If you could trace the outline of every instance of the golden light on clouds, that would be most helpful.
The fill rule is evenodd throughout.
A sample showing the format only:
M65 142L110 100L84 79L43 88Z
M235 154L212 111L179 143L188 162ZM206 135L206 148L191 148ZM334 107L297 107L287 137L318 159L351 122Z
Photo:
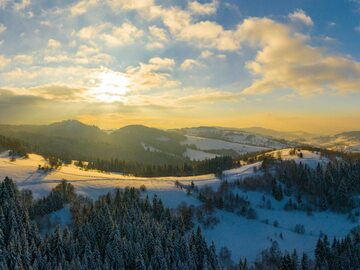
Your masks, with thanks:
M0 23L0 122L23 122L25 113L29 124L33 116L34 124L54 121L48 111L65 118L85 119L87 123L117 127L121 125L141 123L164 128L180 126L213 125L240 127L249 126L264 126L279 129L327 130L360 128L358 118L348 116L360 114L358 107L360 96L360 64L357 53L347 49L341 50L341 41L329 31L341 27L340 23L324 21L319 24L319 17L308 8L291 6L282 13L254 17L249 13L243 14L235 1L233 5L217 0L196 1L190 0L185 2L156 0L77 0L70 4L63 1L54 3L53 8L43 6L40 1L28 1L22 6L5 1L0 7L0 12L7 12L14 18L13 22L5 17ZM341 120L330 122L329 118ZM113 118L121 117L121 121Z

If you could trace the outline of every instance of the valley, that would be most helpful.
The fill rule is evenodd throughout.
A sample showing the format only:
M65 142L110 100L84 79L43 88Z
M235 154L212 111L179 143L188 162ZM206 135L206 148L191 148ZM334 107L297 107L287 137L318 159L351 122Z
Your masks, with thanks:
M313 211L310 215L302 210L288 211L284 210L287 199L277 201L269 192L255 191L248 191L236 187L232 191L247 200L257 213L256 219L249 219L238 214L221 209L216 209L210 214L219 221L209 227L197 221L202 228L207 241L216 243L217 248L226 247L230 250L234 261L245 258L250 262L254 262L263 249L274 241L278 243L281 250L290 250L295 248L299 252L309 253L310 257L319 236L325 234L331 237L341 238L346 236L352 228L356 227L360 223L349 220L345 215L329 211ZM87 170L78 167L73 164L64 165L55 170L44 172L38 170L38 165L42 166L48 162L41 156L31 153L28 158L19 158L10 162L9 152L5 151L0 156L0 178L7 176L14 180L20 189L28 189L32 191L34 198L41 198L47 196L53 188L64 180L73 185L77 193L95 200L118 188L122 189L129 187L141 188L145 190L144 196L156 196L161 199L165 206L175 210L183 204L194 207L199 207L203 204L195 193L189 193L179 186L193 186L198 189L209 187L216 190L225 182L230 183L258 175L263 173L261 167L262 162L256 162L233 169L224 171L220 178L212 174L182 177L138 177L94 170ZM319 164L325 165L330 161L319 153L306 150L301 151L302 155L290 155L291 148L266 152L265 156L281 158L286 161L293 161L314 168ZM64 225L69 223L69 209L65 207L65 211L59 216L55 215L57 222ZM304 232L297 232L293 229L300 225L304 225ZM264 207L265 200L272 208ZM290 196L294 201L296 201L295 197Z

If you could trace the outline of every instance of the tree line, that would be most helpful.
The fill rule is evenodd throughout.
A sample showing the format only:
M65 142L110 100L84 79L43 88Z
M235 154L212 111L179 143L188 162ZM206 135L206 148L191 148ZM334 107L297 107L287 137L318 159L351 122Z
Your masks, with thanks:
M219 176L223 173L221 171L233 168L234 164L232 157L228 156L223 156L201 161L193 161L177 165L166 164L162 165L149 165L141 163L122 160L117 159L105 160L97 159L88 163L86 166L81 161L78 164L88 169L94 169L111 172L118 172L126 174L131 174L135 176L151 177L158 176L189 176L196 175L213 173Z
M320 210L325 210L329 209L341 212L349 212L354 211L359 212L358 208L360 204L356 197L360 192L360 159L337 159L324 163L318 163L315 168L309 166L300 162L299 164L292 160L284 160L267 157L262 164L262 173L237 181L238 186L244 189L251 190L262 190L266 192L270 192L275 198L280 201L287 196L297 198L297 202L300 206L314 208Z
M22 156L27 156L28 151L28 147L25 143L20 140L13 138L11 138L0 135L0 151L10 150L10 156L16 157L17 156L24 157Z

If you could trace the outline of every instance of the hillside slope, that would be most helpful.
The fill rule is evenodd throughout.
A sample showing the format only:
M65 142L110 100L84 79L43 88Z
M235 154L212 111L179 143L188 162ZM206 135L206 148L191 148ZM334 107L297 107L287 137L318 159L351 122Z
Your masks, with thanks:
M322 147L330 149L339 151L354 152L360 152L360 131L351 131L349 132L345 132L337 134L330 136L322 136L313 138L307 141L310 144L318 145Z
M281 249L291 250L295 248L300 252L308 252L312 251L320 234L325 233L330 236L344 237L355 225L344 216L330 212L315 212L309 215L305 212L297 211L284 211L285 200L278 202L269 194L251 191L246 192L236 188L234 192L248 200L257 212L257 219L249 219L237 214L218 209L214 211L214 216L219 219L219 223L211 227L202 228L204 234L208 241L214 241L218 249L224 246L228 247L232 253L232 258L238 262L241 256L253 261L261 250L271 245L272 241L276 240L279 244ZM73 184L77 192L95 199L116 188L147 186L145 194L151 196L155 194L160 198L167 207L176 208L183 202L198 207L201 203L196 196L186 194L185 190L179 188L175 185L177 180L180 184L189 185L193 182L195 186L200 188L206 186L216 189L221 185L222 181L213 175L204 175L188 177L160 177L148 178L127 176L115 173L106 173L95 171L85 171L73 165L64 166L57 170L46 173L37 170L38 165L46 162L41 156L32 154L26 159L20 158L11 162L7 152L2 152L0 156L0 179L6 176L13 178L20 188L31 189L37 198L44 196L54 187L64 179ZM260 173L261 161L230 170L224 172L224 178L231 182ZM302 151L303 157L288 155L290 149L282 149L281 154L284 160L292 159L299 163L307 164L313 166L315 162L327 162L318 153L309 151ZM305 224L305 234L294 233L294 227L299 224ZM271 202L272 207L268 209L262 206L264 199ZM279 151L274 151L268 155L276 156ZM274 226L275 221L280 225Z
M230 142L243 144L251 146L263 147L273 149L283 148L287 146L293 145L291 142L284 140L274 138L269 135L261 135L253 131L245 131L241 129L236 129L216 127L199 127L197 128L187 128L182 130L185 134L191 136L195 136L213 139L217 139L226 141Z
M10 125L0 125L0 135L18 139L27 144L32 152L47 156L55 155L65 161L76 160L82 160L93 161L97 159L109 160L114 159L138 162L152 165L167 164L180 164L190 160L201 160L213 158L217 156L231 156L236 157L243 154L287 147L293 145L293 143L264 136L241 131L221 128L195 128L179 130L164 130L138 125L131 125L109 132L102 130L95 126L87 125L75 120L68 120L48 125L36 126L24 125L20 126Z
M179 142L185 138L180 134L142 126L130 126L108 133L94 126L86 125L78 121L70 120L43 126L18 126L0 125L0 134L21 140L28 144L31 151L47 156L51 155L55 155L66 161L73 160L84 160L107 159L115 158L122 160L140 162L150 164L174 164L185 161L182 152L185 152L185 147L181 146ZM156 148L160 151L151 151Z

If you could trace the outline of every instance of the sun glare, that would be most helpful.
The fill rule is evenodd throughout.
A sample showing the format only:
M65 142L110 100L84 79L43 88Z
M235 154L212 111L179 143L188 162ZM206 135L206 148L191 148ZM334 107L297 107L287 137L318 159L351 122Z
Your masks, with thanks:
M129 91L129 81L123 73L110 71L106 70L101 72L95 77L93 82L94 86L90 88L90 95L96 100L102 102L107 102L109 103L119 101L123 101L127 92Z

